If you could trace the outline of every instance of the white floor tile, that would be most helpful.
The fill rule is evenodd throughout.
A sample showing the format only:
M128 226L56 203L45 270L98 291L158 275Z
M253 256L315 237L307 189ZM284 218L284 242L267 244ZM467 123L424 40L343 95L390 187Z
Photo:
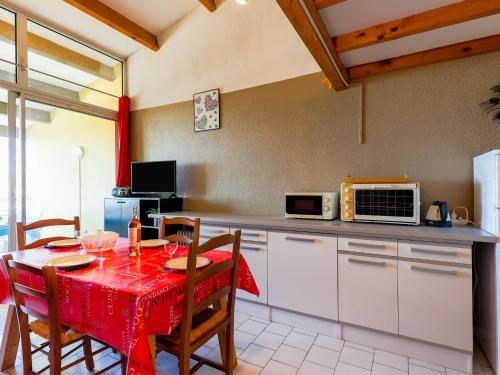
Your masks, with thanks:
M238 365L236 369L234 371L234 375L257 375L261 373L263 367L259 367L246 362L241 360L238 360Z
M252 344L241 354L240 358L246 362L247 362L260 367L264 367L274 354L274 351L254 344Z
M250 319L267 325L271 323L268 319L264 319L259 317L254 316L250 316Z
M277 350L283 342L285 338L283 336L266 331L263 331L254 341L255 344L260 345L273 350Z
M309 350L313 343L315 339L311 336L296 332L291 332L286 338L284 342L284 344L305 350Z
M306 361L304 361L299 369L297 375L333 375L334 370L330 368L322 366L312 362Z
M437 371L428 368L415 365L410 363L409 368L409 375L439 375L444 373Z
M344 347L340 355L340 361L346 363L366 369L371 370L373 362L373 354L368 352L350 347Z
M274 322L270 322L272 323L266 328L266 331L284 336L286 336L292 331L293 327L279 323Z
M243 323L239 326L238 330L241 331L254 335L259 335L267 326L268 325L254 320L248 319Z
M281 345L277 351L274 354L272 358L277 361L287 364L294 367L299 368L307 354L307 351L286 345Z
M316 337L318 333L310 330L304 329L298 327L294 327L293 330L295 332L296 332Z
M235 323L240 324L244 322L245 321L250 318L250 315L245 313L236 311L234 314L234 317Z
M376 349L374 357L374 362L398 369L405 371L408 371L409 361L408 357L403 356L388 352Z
M333 337L320 334L319 334L316 339L314 343L314 345L320 346L326 348L340 352L342 350L344 343L344 341Z
M198 375L223 375L224 373L218 370L206 365L204 365L195 373Z
M370 371L368 370L345 363L339 362L335 370L335 375L370 375Z
M408 370L405 371L386 366L378 363L374 363L372 369L372 375L408 375Z
M306 360L329 368L334 368L337 364L340 354L341 353L325 348L313 345L309 351L308 355L306 356Z
M286 364L270 360L266 366L261 373L261 375L295 375L297 371L298 370L294 367L290 366Z
M235 347L242 349L246 349L253 341L256 337L257 336L238 330L236 330L234 334Z
M203 345L206 346L212 349L219 346L218 337L219 336L214 336Z
M364 345L357 343L346 341L345 343L345 347L346 346L357 349L372 353L374 353L374 348Z
M445 373L445 368L441 366L433 364L423 361L412 358L409 358L409 362L410 366L411 364L422 367L428 368L428 369L436 371L436 372Z
M209 354L213 349L209 347L204 345L197 349L194 353L202 357L203 357Z

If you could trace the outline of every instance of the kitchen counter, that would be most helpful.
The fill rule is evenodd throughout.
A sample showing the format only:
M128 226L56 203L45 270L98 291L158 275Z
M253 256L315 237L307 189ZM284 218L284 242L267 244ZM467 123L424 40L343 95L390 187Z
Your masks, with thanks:
M329 221L296 219L290 219L280 216L251 215L186 211L179 211L156 214L150 214L149 217L153 218L183 216L188 217L200 217L202 224L225 225L234 227L257 228L265 228L269 230L278 230L326 234L364 236L399 239L404 240L420 240L438 242L469 244L475 242L496 243L498 238L483 230L472 226L457 226L449 228L428 227L423 225L417 226L389 224L359 223L351 223L338 220Z

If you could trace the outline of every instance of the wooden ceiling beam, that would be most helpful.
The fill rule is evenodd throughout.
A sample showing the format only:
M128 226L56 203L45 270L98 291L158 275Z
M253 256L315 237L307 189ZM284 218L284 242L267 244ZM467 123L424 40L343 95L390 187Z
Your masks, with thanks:
M276 0L279 5L302 40L330 82L337 91L348 87L349 81L347 72L335 49L325 26L313 0L303 0L307 10L303 8L299 0Z
M488 16L500 13L500 0L465 0L463 1L409 16L345 34L334 37L333 39L335 47L338 52L344 52L412 35Z
M85 13L95 18L111 27L121 33L135 40L139 43L155 51L159 51L159 46L157 37L145 29L125 17L111 8L97 0L63 0L67 3L79 9Z
M378 74L431 64L466 57L500 51L500 34L442 47L432 49L406 55L351 67L348 68L349 76L351 80L359 79Z
M314 3L317 8L317 9L321 9L329 7L345 1L347 0L314 0Z
M215 0L199 0L201 4L205 6L210 12L214 12L216 9L216 7Z

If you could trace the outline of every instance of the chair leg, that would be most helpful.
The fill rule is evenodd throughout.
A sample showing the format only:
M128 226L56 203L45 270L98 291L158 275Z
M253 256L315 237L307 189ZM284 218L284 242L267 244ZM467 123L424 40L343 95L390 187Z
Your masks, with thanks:
M224 363L225 375L232 375L233 373L232 363L233 355L234 339L234 335L233 337L234 332L231 328L231 324L230 324L224 329L226 330L225 337L225 352Z
M122 354L120 354L121 362L121 371L122 375L126 375L127 371L127 357Z
M83 349L85 360L86 367L88 371L92 371L95 367L93 357L92 351L91 340L88 336L83 339Z
M61 373L61 366L62 368L61 360L62 362L61 355L61 346L59 342L59 345L50 345L49 359L50 367L50 375L60 375Z
M179 375L189 375L190 373L190 360L189 356L182 354L179 357Z

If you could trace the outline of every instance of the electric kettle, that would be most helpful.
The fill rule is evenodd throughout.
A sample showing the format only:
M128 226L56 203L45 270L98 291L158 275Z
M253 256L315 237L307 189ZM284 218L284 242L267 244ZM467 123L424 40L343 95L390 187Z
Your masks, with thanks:
M445 227L451 227L452 223L448 208L448 205L446 201L434 201L428 210L424 221L426 225L430 226Z

